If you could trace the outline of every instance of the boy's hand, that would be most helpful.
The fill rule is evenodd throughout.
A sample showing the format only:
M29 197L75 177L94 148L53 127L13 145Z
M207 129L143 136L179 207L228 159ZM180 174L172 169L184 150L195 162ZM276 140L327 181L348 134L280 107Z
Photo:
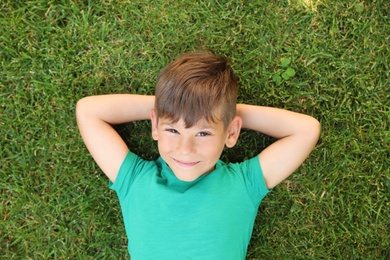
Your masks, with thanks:
M318 140L320 133L320 125L318 121L310 116L275 108L239 104L237 107L237 115L241 117L243 122L243 128L254 130L279 139L262 151L259 155L259 158L268 190L271 189L284 180L298 168L308 156L315 146Z
M150 96L132 95L129 94L125 95L107 95L86 97L78 101L76 109L76 115L78 127L82 137L89 151L98 165L111 181L114 182L120 167L128 151L128 147L120 136L113 128L110 124L118 124L133 121L150 119L150 112L154 105L154 96Z

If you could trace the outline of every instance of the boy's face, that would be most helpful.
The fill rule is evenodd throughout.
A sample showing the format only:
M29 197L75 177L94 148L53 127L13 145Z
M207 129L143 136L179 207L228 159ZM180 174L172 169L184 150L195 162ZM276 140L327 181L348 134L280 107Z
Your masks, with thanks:
M154 110L151 111L152 127L152 133L153 139L158 141L158 147L160 155L169 166L178 179L185 181L192 181L204 174L211 172L214 168L216 163L219 159L225 145L229 147L234 146L238 138L241 126L241 119L236 116L226 130L221 120L217 123L211 123L204 121L200 121L190 128L186 128L182 119L175 123L168 119L164 118L157 119Z

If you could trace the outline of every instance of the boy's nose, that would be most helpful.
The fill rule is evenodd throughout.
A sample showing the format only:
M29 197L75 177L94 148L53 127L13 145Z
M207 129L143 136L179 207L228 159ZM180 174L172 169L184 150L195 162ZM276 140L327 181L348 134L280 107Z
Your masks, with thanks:
M178 141L177 149L180 153L185 155L192 154L195 152L195 146L193 140L190 139L192 138L181 138L179 142Z

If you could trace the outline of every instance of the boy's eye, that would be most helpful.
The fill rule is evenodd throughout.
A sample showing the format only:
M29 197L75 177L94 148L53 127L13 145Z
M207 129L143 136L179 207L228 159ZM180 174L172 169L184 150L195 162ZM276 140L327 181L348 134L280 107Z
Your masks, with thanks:
M178 131L174 129L166 129L166 131L171 133L178 134Z
M199 136L204 137L210 135L210 133L206 132L200 132L196 135Z

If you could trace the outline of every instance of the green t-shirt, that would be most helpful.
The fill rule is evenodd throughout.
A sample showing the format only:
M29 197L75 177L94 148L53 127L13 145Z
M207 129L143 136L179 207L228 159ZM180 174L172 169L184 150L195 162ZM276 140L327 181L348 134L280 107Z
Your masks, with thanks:
M114 184L110 183L110 188L116 191L121 205L125 228L128 239L128 249L132 260L165 259L173 260L178 259L210 259L214 260L223 259L245 259L247 249L251 236L255 218L261 201L269 191L266 186L259 162L258 157L239 163L226 164L218 160L215 170L191 182L187 182L177 179L166 163L160 158L155 161L146 161L129 151L120 169Z

